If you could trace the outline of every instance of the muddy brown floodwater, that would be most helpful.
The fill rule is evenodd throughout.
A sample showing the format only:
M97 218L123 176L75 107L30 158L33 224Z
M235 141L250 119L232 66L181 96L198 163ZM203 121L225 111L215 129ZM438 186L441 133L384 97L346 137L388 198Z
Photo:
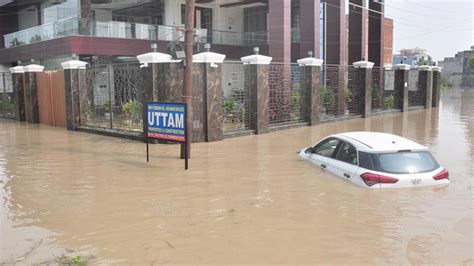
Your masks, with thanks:
M193 145L193 158L188 172L183 172L183 162L177 159L178 146L151 145L151 164L145 164L144 144L137 142L40 126L29 126L5 120L0 121L0 220L1 224L0 247L0 262L15 262L26 265L48 261L63 255L87 257L91 264L242 263L338 263L361 264L385 263L398 264L473 264L473 238L474 108L474 91L452 89L443 96L441 107L429 111L421 110L300 128L260 135L228 139L222 142ZM329 134L355 130L371 130L399 134L428 146L443 166L450 170L452 183L447 187L388 190L369 190L356 187L319 170L299 158L295 151L317 141Z

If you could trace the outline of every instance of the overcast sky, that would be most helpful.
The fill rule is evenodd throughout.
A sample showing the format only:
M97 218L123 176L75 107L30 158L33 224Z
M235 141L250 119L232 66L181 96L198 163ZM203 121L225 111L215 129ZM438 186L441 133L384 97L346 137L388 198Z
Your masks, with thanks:
M385 7L386 16L394 19L394 55L401 49L418 47L426 49L428 53L436 60L441 60L445 57L450 57L454 56L456 52L469 49L471 45L474 45L474 0L386 0Z

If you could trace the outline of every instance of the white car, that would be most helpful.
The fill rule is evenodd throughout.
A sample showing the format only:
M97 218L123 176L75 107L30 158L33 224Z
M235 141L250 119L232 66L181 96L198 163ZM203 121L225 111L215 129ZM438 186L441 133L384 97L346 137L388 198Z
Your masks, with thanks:
M449 183L449 172L442 167L425 147L407 139L392 134L372 132L349 132L328 136L315 145L301 150L299 154L302 158L321 168L357 185L369 188L394 188L442 185Z

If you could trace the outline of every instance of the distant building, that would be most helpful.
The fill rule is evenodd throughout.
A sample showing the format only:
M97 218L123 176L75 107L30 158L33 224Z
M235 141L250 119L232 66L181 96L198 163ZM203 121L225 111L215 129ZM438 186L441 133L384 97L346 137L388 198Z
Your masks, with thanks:
M393 63L393 35L394 23L393 19L387 18L385 18L384 29L384 65L392 65Z
M393 64L400 64L402 63L410 65L412 67L417 67L418 65L418 60L421 58L426 57L428 56L425 49L419 48L415 48L411 49L404 49L400 50L400 53L393 56Z
M474 80L472 77L474 76L474 72L469 66L467 62L470 57L473 56L474 50L467 50L463 51L457 53L454 57L447 57L442 61L438 62L439 66L443 67L443 73L450 82L456 87L463 86L470 87L474 87Z

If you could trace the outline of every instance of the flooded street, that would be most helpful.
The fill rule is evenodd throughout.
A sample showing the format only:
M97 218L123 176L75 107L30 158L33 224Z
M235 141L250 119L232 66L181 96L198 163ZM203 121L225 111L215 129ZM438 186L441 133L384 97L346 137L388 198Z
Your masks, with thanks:
M273 263L342 263L357 264L380 263L403 264L473 264L474 190L474 90L451 89L443 97L441 107L429 111L421 110L375 116L369 119L357 119L225 140L220 142L195 144L189 171L183 172L183 161L176 159L180 148L175 145L151 145L151 163L145 163L145 145L138 142L34 125L26 125L6 120L0 120L0 262L15 262L26 265L52 260L63 255L71 257L79 255L93 264L120 263L124 264ZM370 190L360 188L325 173L299 158L295 151L335 132L367 130L395 133L428 146L440 163L450 171L451 184L447 187L388 190Z

